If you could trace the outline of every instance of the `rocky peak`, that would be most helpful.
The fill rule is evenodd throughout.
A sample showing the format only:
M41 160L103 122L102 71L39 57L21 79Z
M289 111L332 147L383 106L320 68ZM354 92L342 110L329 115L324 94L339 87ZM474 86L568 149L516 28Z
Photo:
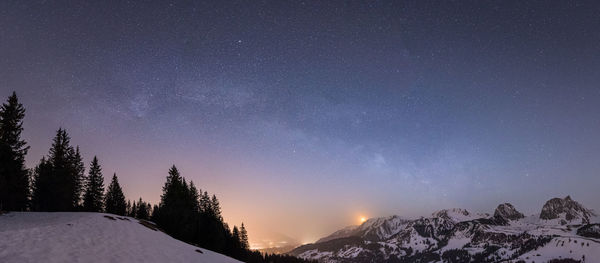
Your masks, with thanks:
M454 216L462 216L466 217L470 216L470 212L465 209L459 208L452 208L450 209L445 209L437 211L433 213L432 212L432 217L446 218L450 218Z
M509 220L517 220L525 217L524 216L524 215L515 209L513 205L509 203L505 203L498 205L494 213L494 217Z
M432 214L432 218L437 218L443 220L450 221L456 223L465 221L469 221L481 218L485 218L489 217L489 214L479 213L472 213L465 209L459 208L453 208L451 209L446 209L437 211Z
M577 202L572 200L570 196L566 196L564 199L558 198L553 198L547 201L544 205L540 214L540 219L550 220L555 219L561 219L568 221L580 220L581 224L588 224L590 221L590 217L594 216L594 213L590 210L587 209ZM567 223L565 221L561 221L562 225Z
M364 239L371 240L379 240L387 238L399 232L410 220L404 219L399 216L393 216L378 218L370 219L363 223L357 230Z

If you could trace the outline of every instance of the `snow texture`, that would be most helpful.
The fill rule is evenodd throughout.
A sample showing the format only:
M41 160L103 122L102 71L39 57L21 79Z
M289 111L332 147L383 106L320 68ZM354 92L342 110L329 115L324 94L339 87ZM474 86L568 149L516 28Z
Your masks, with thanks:
M100 213L66 212L47 213L43 212L11 212L0 216L0 262L8 263L15 262L160 262L201 262L228 263L241 262L229 257L179 241L158 230L154 230L141 224L137 219Z

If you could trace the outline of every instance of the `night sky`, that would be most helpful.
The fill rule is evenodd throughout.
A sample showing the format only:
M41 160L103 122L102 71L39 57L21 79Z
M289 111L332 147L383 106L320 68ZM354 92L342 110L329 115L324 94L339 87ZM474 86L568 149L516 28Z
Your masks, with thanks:
M87 164L95 154L100 159L107 185L111 174L116 171L128 199L142 198L157 204L170 165L175 164L186 178L219 197L229 225L246 223L252 244L286 235L306 243L349 224L357 224L359 216L374 217L396 214L409 217L427 215L438 209L456 207L490 213L500 202L510 202L526 214L538 213L546 199L569 195L589 208L600 209L600 4L596 1L435 1L296 2L288 1L153 1L63 1L0 1L0 92L3 102L14 89L27 109L24 136L31 147L26 164L32 168L46 153L58 127L66 128L75 144L80 145Z

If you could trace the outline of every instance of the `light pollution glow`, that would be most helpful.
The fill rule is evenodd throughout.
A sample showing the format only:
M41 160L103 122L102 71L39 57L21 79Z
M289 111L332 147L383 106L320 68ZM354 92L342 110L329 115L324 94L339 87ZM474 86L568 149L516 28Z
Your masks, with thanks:
M169 167L175 163L183 175L202 189L219 196L225 220L232 226L245 222L252 244L264 244L263 240L309 243L345 226L359 224L362 216L376 217L396 214L407 217L426 216L438 209L457 207L489 213L500 202L510 202L526 213L538 212L539 204L551 197L571 195L592 208L599 208L600 168L600 122L598 116L600 101L600 59L597 9L585 3L566 1L538 4L529 1L501 2L354 1L341 4L334 1L213 2L121 1L109 4L99 1L48 2L0 0L0 96L5 99L14 89L27 109L23 135L31 147L26 162L30 169L47 153L56 130L64 127L82 151L87 164L97 154L107 183L109 175L116 171L128 199L142 198L156 205Z

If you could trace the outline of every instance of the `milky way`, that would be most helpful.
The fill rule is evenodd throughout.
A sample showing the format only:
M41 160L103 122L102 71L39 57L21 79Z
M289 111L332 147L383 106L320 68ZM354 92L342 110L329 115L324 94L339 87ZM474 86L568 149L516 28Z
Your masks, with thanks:
M600 137L600 73L600 8L598 2L489 2L485 1L436 3L393 1L345 2L223 1L157 1L153 3L106 3L102 1L59 3L52 1L1 1L0 6L0 95L6 97L15 89L27 109L24 136L32 147L26 161L31 168L47 152L54 132L61 126L70 132L73 143L80 145L87 161L97 154L107 176L114 171L120 176L128 199L142 197L156 204L169 166L174 164L201 188L220 196L226 221L237 225L244 220L254 240L270 231L287 234L301 241L310 241L344 225L355 223L359 215L376 216L395 214L414 216L453 206L489 212L500 202L512 202L521 210L533 214L547 198L568 195L593 208L600 208L596 189L600 186Z

